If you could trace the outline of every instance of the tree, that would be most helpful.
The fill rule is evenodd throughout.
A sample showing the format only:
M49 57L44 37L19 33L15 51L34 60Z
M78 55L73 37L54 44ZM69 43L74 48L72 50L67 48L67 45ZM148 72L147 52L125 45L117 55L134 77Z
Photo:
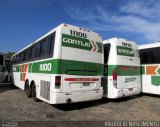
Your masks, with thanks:
M12 55L13 55L17 52L8 52L3 55L5 55L5 59L10 59Z

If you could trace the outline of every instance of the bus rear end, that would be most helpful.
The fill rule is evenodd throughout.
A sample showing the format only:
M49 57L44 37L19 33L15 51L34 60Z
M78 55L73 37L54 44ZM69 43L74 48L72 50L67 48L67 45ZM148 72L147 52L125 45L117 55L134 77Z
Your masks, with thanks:
M113 71L113 80L115 85L114 85L115 87L118 91L117 96L118 98L135 95L139 94L141 90L141 86L140 67L140 61L139 54L138 45L133 42L127 41L123 39L118 39L117 46L116 45L117 55L117 66ZM117 74L117 78L116 76Z
M140 93L141 89L141 85L140 68L140 61L139 54L138 45L133 42L128 41L124 39L118 38L114 38L109 41L111 45L108 63L108 98L120 98L128 96L136 95Z
M60 66L59 68L61 75L57 76L55 82L56 83L57 83L55 87L59 88L60 92L57 94L56 103L70 103L87 101L101 99L102 97L103 92L103 88L101 86L101 81L102 69L103 69L102 65L103 61L102 56L102 41L101 37L97 34L93 32L86 29L64 24L61 29L61 45L60 62Z

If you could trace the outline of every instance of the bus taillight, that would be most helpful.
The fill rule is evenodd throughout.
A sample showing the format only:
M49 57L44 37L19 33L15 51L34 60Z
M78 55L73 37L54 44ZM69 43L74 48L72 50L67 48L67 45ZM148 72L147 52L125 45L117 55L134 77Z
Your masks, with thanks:
M116 89L117 87L117 68L115 68L112 73L113 79L113 85Z
M113 71L112 76L113 76L113 80L117 80L117 69L116 67Z
M61 82L61 76L55 76L55 88L60 88Z
M128 70L128 67L126 66L122 66L122 70L125 70L123 71Z

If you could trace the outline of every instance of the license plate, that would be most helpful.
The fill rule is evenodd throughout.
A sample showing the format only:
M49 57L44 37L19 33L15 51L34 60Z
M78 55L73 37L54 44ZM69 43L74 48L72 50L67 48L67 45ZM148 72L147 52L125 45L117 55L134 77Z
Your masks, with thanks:
M129 91L133 91L133 88L129 88Z
M90 86L90 83L83 83L83 86Z

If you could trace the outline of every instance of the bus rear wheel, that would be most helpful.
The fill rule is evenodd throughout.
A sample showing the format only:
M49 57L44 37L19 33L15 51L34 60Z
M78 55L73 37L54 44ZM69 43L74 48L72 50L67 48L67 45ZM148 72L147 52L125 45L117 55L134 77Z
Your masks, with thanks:
M36 87L35 82L34 84L33 82L32 89L32 97L35 102L38 102L40 100L37 98Z
M25 89L26 95L29 99L30 98L32 97L32 93L30 87L29 86L29 82L27 81L25 85Z

